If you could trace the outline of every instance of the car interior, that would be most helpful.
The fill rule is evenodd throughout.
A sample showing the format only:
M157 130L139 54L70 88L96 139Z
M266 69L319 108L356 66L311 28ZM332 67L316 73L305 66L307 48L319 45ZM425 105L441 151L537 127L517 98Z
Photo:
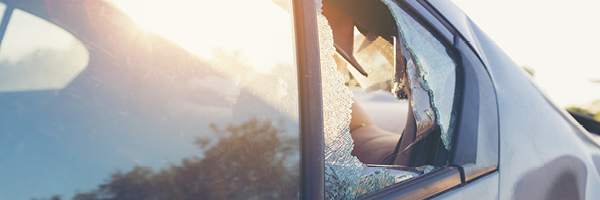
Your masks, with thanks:
M397 41L398 33L397 26L388 8L382 3L377 3L354 0L347 1L331 0L325 0L323 7L323 14L327 17L333 32L335 46L337 54L338 70L345 74L348 86L354 91L356 104L371 104L359 96L366 94L373 96L379 95L397 98L396 105L386 105L388 112L378 112L376 106L360 106L365 112L356 112L357 105L353 105L353 124L363 124L364 120L356 119L356 115L363 114L370 119L378 119L373 121L374 127L368 130L363 130L351 127L351 133L355 141L355 147L353 154L366 164L377 165L390 165L416 167L427 165L442 166L446 164L449 152L444 147L440 138L440 128L435 125L424 133L418 133L412 106L409 106L412 99L409 81L398 80L395 76L404 72L403 59L395 56L403 57L406 52L398 52L401 41ZM381 129L376 127L385 127L388 124L403 124L401 132L398 137L398 131L391 128ZM405 117L392 120L390 113L399 113ZM370 143L359 142L366 140ZM386 117L390 121L385 121Z

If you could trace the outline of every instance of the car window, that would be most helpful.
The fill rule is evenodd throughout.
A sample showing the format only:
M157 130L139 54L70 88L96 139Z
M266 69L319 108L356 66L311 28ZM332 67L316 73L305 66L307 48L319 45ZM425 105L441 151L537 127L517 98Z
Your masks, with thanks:
M425 27L398 4L392 1L383 1L388 5L392 12L399 28L399 32L401 36L403 56L406 63L405 72L405 80L395 82L405 81L411 94L411 108L414 117L416 128L412 139L405 137L399 146L399 153L395 163L416 166L427 164L439 165L439 163L446 163L445 159L440 158L446 157L452 146L452 141L456 116L459 91L455 90L457 83L457 63L454 59L455 56L452 49ZM441 145L445 150L440 152L430 149ZM433 139L426 140L427 137L437 139ZM440 143L437 138L442 139ZM422 140L421 145L417 144Z
M15 84L1 82L1 88L9 88L0 93L0 145L0 199L297 199L299 195L299 130L297 72L294 56L294 41L289 1L280 1L276 4L268 0L214 1L111 1L48 1L14 10L0 53L13 53L5 62L27 62L32 64L25 71L16 71ZM33 64L45 62L41 57L76 65L62 69L61 79L50 79L54 72ZM21 41L39 42L40 50L21 50L34 45L11 45L9 39L22 37ZM65 29L55 32L68 33L72 40L53 38L54 32L39 30L44 27L59 28L56 24ZM69 60L77 55L70 49L84 50L85 62ZM67 53L43 52L44 48L55 48ZM9 73L10 68L0 68L0 74ZM60 48L52 46L62 41ZM11 35L11 30L22 31Z
M456 69L457 63L453 60L452 55L446 46L430 32L405 11L390 1L387 1L394 14L401 32L402 39L408 49L415 59L416 68L416 72L420 78L420 83L429 94L431 103L436 113L437 123L440 127L442 140L446 149L451 150L452 132L451 121L456 117L453 109L456 91L455 92L456 82ZM420 118L425 116L420 116L415 112L416 118Z
M69 33L57 26L16 8L13 12L0 47L0 88L0 92L25 91L37 90L58 89L64 88L71 81L87 66L89 58L87 50L79 40Z
M453 57L452 50L406 11L393 2L385 2L384 8L390 15L375 19L364 19L365 13L355 14L351 3L361 3L355 1L343 3L333 0L324 3L319 33L321 40L321 63L322 61L325 137L325 194L327 199L354 199L402 182L408 181L436 169L446 168L453 135L455 112L457 64ZM398 99L388 99L382 102L396 101L396 105L405 105L404 110L396 110L389 104L377 103L383 112L364 112L362 106L356 106L368 101L356 100L353 90L360 90L364 93L383 93ZM384 130L365 118L374 118L368 115L389 115L385 112L402 112L406 117L402 119L393 119L395 123L406 124L400 132ZM355 26L352 55L346 50L340 51L349 39L344 40L341 32L348 29L341 24L344 18L327 9L337 10L351 21L350 26ZM383 23L383 28L371 24L385 21L387 16L396 19L390 23ZM370 8L356 9L362 12Z

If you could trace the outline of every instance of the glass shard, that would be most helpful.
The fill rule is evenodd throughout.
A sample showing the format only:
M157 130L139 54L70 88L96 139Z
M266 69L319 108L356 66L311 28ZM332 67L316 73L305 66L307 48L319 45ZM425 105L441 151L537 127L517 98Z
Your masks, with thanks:
M455 92L456 78L456 63L449 55L445 46L424 27L395 3L391 0L382 0L392 11L402 34L402 39L408 49L413 55L421 78L424 83L424 87L430 94L433 107L437 116L437 122L441 130L441 137L447 151L451 149L452 128L450 128L454 119L452 112Z
M323 100L324 134L324 138L325 150L324 154L325 160L325 195L326 199L354 199L417 176L414 174L391 173L390 170L380 167L375 170L364 170L368 168L354 156L351 155L354 145L354 141L351 136L349 126L351 119L352 92L344 85L344 80L342 76L337 70L336 64L333 57L335 50L333 43L333 33L324 15L318 14L317 18L319 29L319 39L320 51Z

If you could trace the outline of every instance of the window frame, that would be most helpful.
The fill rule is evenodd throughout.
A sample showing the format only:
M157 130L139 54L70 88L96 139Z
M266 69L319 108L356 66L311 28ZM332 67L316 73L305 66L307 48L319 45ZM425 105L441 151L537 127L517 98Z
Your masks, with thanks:
M317 13L315 1L311 0L292 0L293 12L294 34L296 41L296 58L298 73L298 86L300 133L300 199L324 199L325 189L324 142L323 109L321 80L321 67L320 62L319 39L317 25Z
M499 137L498 122L498 110L495 89L489 72L474 49L454 27L430 4L425 0L394 0L404 5L409 13L415 17L434 34L447 41L457 53L458 71L463 82L456 85L461 94L455 103L460 104L454 108L458 109L452 149L447 167L443 167L405 182L391 186L358 199L380 199L403 198L418 199L434 197L467 184L471 184L473 180L494 173L498 168ZM483 151L477 147L481 140L487 144L497 144L486 147L487 151ZM476 162L484 157L492 162ZM485 109L492 112L480 112Z
M461 168L461 178L463 183L467 182L476 178L492 173L498 169L499 156L499 115L497 98L495 88L495 83L477 50L466 38L464 34L470 33L461 33L435 7L431 0L407 0L407 2L412 3L414 7L422 7L426 10L429 17L424 17L431 21L439 21L439 29L443 29L444 27L453 33L453 42L454 46L459 52L462 59L464 79L463 91L462 107L460 111L461 116L460 118L457 133L454 139L454 143L457 148L452 154L451 159L451 164ZM479 146L486 149L478 149L478 143L484 143L490 146ZM477 110L469 105L478 105ZM483 158L488 161L486 163Z
M439 32L438 29L425 20L422 14L408 3L402 0L394 0L396 4L425 28L430 33L437 39L439 40L448 52L448 56L456 62L454 98L452 102L452 111L457 117L457 120L447 128L455 130L454 131L452 138L456 138L458 119L461 110L463 78L461 59L459 53L449 40L444 40L446 36ZM450 160L455 148L454 139L452 141L452 145L450 151L445 150L442 139L440 137L441 132L440 128L436 128L421 141L416 143L412 148L411 156L410 160L422 160L422 157L430 157L432 153L435 153L433 157L435 161L435 166L440 167L437 163L444 162L441 158L445 157L446 162ZM415 60L414 53L409 51L405 43L401 41L397 41L399 47L403 49L397 49L396 55L405 55L402 57L397 57L398 63L403 63L400 65L406 65L404 60L410 59ZM405 81L405 88L411 88L409 81ZM421 161L420 164L415 163L411 163L413 165L422 166L424 162ZM441 167L456 167L447 164ZM400 141L403 143L409 143L415 141L407 141L409 142ZM415 154L420 154L419 157L414 158ZM416 148L421 150L415 152ZM432 104L431 103L432 109L435 109ZM398 35L402 34L399 30ZM426 154L422 155L424 150ZM432 158L424 158L428 160ZM439 157L440 153L442 157Z

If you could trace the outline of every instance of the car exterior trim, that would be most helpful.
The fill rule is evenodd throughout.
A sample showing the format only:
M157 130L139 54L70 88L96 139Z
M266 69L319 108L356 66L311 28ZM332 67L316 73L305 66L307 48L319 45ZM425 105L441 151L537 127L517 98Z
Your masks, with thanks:
M300 128L301 167L300 174L300 195L301 199L324 199L324 166L323 119L320 62L319 42L317 29L316 12L315 2L310 0L293 0L293 11L294 27L296 42L296 52L298 75L298 80Z
M441 168L428 173L406 182L389 187L370 195L365 196L359 199L424 199L449 189L461 183L459 168L447 167L445 168Z

